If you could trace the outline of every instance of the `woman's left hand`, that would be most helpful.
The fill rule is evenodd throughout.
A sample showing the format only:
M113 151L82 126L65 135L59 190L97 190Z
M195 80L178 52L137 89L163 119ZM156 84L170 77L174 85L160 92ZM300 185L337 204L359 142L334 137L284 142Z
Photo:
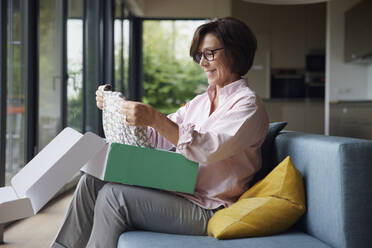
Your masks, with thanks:
M150 105L139 102L131 101L125 101L121 104L120 109L120 113L124 116L125 116L126 121L129 125L136 126L151 126L154 124L157 110L151 106Z

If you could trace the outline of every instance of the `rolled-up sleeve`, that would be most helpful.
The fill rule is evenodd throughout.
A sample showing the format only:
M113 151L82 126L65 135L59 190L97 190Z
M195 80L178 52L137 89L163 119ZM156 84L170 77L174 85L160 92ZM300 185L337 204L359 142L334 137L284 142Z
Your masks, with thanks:
M212 163L226 159L240 152L248 147L255 148L261 146L267 130L268 122L267 114L261 104L257 104L254 98L247 102L242 101L236 105L220 117L220 121L216 122L213 126L208 127L208 131L197 131L192 123L179 125L179 140L177 146L177 150L187 158L196 162L203 163Z
M194 131L195 125L191 123L184 125L183 124L179 125L179 138L177 146L178 149L181 149L186 148L187 145L191 143L193 139L193 135L197 133L195 132Z

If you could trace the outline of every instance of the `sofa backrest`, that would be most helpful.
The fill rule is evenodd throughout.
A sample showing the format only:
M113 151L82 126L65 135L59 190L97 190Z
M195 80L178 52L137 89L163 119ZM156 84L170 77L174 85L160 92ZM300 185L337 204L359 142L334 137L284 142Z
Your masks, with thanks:
M372 141L367 140L292 132L282 132L276 137L273 155L276 164L289 155L297 169L302 173L306 189L307 211L298 224L304 231L334 247L343 248L353 248L372 247Z

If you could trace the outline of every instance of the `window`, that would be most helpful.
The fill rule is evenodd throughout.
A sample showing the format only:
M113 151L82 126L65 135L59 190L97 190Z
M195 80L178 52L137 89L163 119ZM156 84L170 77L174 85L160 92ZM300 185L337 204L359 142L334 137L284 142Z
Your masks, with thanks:
M1 34L6 34L6 40L2 40L1 45L6 51L2 59L2 76L5 68L6 76L2 77L1 88L2 97L1 128L6 122L6 127L1 132L1 158L6 161L0 165L1 184L8 185L10 180L29 160L52 140L61 130L65 124L81 132L93 131L99 134L100 116L95 103L95 92L97 85L116 72L116 89L128 94L129 82L128 78L129 68L129 11L123 7L124 1L86 0L5 0L0 3L2 12L1 19L2 27L6 28L6 33L2 30ZM115 51L116 69L106 62ZM110 38L102 42L103 35L114 38L111 26L116 30L115 38L117 42ZM112 3L120 15L112 13ZM122 8L117 8L118 3Z
M122 92L125 97L129 99L129 37L130 35L129 30L129 26L128 11L124 5L121 1L119 5L118 2L115 6L115 10L114 31L114 79L115 81L114 86L115 86L114 90Z
M67 88L67 126L71 127L81 132L83 131L83 0L69 0L68 5L67 35L67 71L68 75Z
M85 115L85 131L91 131L98 134L102 126L100 122L101 121L100 114L96 106L95 95L96 88L103 82L103 47L103 30L104 25L102 25L104 20L102 17L103 5L104 1L100 0L90 0L88 1L84 1L85 5L84 7L86 12L85 17L84 15L86 28L85 32L84 49L85 62L84 67L84 77L86 83L84 87Z
M194 32L198 26L204 23L204 21L188 20L145 20L143 24L143 83L144 91L143 102L147 103L153 106L163 113L168 114L174 112L182 105L199 93L205 90L207 86L207 81L200 67L189 57L189 50Z
M24 10L25 11L24 1L20 0L8 0L7 40L7 113L6 120L7 124L6 137L6 185L9 185L11 177L15 174L25 165L25 114L26 108L25 104L26 92L26 73L25 69L27 65L26 62L26 50L24 30L25 26Z
M38 149L39 151L55 137L62 128L62 71L62 46L63 28L62 7L63 1L57 0L39 0L39 74L38 113Z

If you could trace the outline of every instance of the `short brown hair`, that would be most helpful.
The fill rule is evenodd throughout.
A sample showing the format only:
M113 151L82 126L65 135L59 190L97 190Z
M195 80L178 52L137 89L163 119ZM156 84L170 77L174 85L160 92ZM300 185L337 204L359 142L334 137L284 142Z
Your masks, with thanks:
M237 73L241 76L247 73L252 66L257 46L257 41L255 36L249 27L243 22L235 18L229 17L221 18L211 22L203 24L196 29L190 48L190 56L193 57L198 53L199 46L206 34L210 33L215 35L218 40L223 44L225 56L228 60L228 65L233 73Z

